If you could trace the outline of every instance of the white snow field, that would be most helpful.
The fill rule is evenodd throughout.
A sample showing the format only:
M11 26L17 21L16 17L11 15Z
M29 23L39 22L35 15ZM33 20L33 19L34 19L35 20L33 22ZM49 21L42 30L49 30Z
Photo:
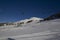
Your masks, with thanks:
M0 28L0 40L60 40L60 19L54 19L56 20L46 21L39 23L34 21L34 22L23 25L21 26L23 27L15 27L8 29L10 28L4 28L6 29L1 28L3 29Z

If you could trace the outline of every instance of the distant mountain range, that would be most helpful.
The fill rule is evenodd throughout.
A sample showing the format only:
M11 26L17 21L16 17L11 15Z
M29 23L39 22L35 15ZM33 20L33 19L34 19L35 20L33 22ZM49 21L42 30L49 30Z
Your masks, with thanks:
M31 18L23 20L18 21L16 22L4 23L0 23L0 26L12 25L17 25L15 26L20 25L18 26L23 25L28 23L39 22L41 20L43 20L43 18L31 17Z
M54 14L48 17L43 19L43 18L32 17L29 19L21 20L16 22L6 23L0 23L0 26L9 25L20 25L30 23L34 23L32 22L36 23L35 22L39 23L45 21L54 20L55 19L59 19L60 17L60 13L55 13L57 14Z

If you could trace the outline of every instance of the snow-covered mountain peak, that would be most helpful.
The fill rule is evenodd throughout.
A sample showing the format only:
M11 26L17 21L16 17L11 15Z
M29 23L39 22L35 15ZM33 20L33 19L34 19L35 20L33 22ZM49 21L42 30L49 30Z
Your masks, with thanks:
M35 21L38 20L36 21L42 20L44 19L36 17L32 17L29 19L22 20L19 22L26 22L31 20Z
M31 17L30 20L43 20L43 18L33 17Z
M19 21L15 22L17 23L21 23L22 22L26 23L31 21L32 22L43 20L43 18L33 17L31 17L31 18Z

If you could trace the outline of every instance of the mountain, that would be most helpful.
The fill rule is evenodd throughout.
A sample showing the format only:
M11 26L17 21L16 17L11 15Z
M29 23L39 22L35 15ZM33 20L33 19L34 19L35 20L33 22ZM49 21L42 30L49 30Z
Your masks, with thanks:
M51 20L58 19L60 18L60 13L56 13L48 17L43 19L44 18L32 17L28 19L21 20L16 22L6 23L0 23L0 26L4 26L5 24L8 25L16 25L14 26L20 25L18 26L30 23L38 23Z
M44 18L44 21L48 20L59 19L60 17L60 13L55 13L57 14L54 14L46 18Z
M34 17L28 18L30 19L21 20L16 22L10 23L1 23L4 24L8 24L8 26L5 25L5 27L1 26L3 27L0 27L0 40L60 40L60 21L59 17L60 19L59 14L55 14L53 15L52 15L46 18L46 19ZM50 20L52 21L47 21ZM54 17L53 18L53 16L54 16ZM53 19L54 19L54 20L53 21ZM42 21L43 21L43 22L42 23ZM39 23L38 24L38 22L39 22ZM13 26L14 25L16 26Z
M4 23L0 23L0 26L10 26L11 25L18 26L30 23L36 23L40 21L41 20L43 20L43 18L34 17L30 17L32 18L21 20L16 22L12 22Z
M32 17L28 19L21 20L16 22L6 23L0 23L0 26L4 26L4 24L9 25L23 25L29 23L38 23L51 20L58 19L60 18L60 13L56 13L48 17L43 19L44 18Z
M28 19L27 20L25 19L25 21L23 20L15 22L17 23L17 26L19 26L19 27L11 27L12 26L4 27L4 28L0 27L0 40L60 40L60 19L55 19L50 21L44 21L45 22L37 23L37 21L39 21L41 18L39 18L38 19L36 17L32 17L32 18ZM20 24L19 23L24 22L24 24L22 26L19 26ZM31 20L33 20L32 22ZM25 26L24 24L26 24ZM27 23L27 22L29 22ZM37 20L37 21L36 20ZM11 27L11 28L10 28Z
M23 20L21 20L14 23L18 23L25 24L27 23L38 22L41 20L43 20L43 18L33 17L31 17L31 18Z

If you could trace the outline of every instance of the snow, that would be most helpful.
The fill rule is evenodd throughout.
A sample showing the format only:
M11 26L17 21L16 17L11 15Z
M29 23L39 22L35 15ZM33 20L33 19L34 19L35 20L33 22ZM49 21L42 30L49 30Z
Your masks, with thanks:
M60 19L50 20L52 21L45 21L40 23L34 22L37 20L40 21L38 20L42 20L44 19L33 17L29 19L25 19L25 21L24 20L20 21L17 22L25 22L26 22L30 20L35 20L35 21L32 22L34 23L31 23L24 25L21 27L15 27L16 28L18 29L14 29L14 26L13 28L12 28L9 29L9 28L5 28L9 30L6 30L2 31L0 29L0 39L4 40L10 38L12 38L16 40L60 40ZM10 29L12 29L11 31ZM3 29L2 28L2 30L3 30Z
M43 20L43 18L33 17L32 17L29 19L21 20L14 23L18 23L23 22L26 24L26 22L30 21L31 20L36 21Z

